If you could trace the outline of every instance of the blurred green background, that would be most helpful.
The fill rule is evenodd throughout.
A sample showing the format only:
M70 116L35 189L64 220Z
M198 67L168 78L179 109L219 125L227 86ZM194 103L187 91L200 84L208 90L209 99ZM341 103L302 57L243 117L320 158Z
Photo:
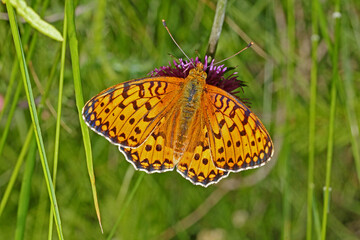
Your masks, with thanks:
M360 1L321 1L315 9L311 1L271 1L267 0L249 1L228 0L226 15L215 58L220 60L232 55L252 41L256 44L248 50L225 62L226 67L231 65L248 86L240 96L249 100L253 111L261 118L274 140L275 154L271 162L260 169L231 174L218 184L205 188L193 185L175 172L150 175L134 170L114 145L91 131L91 136L97 192L104 231L101 235L95 212L75 98L70 51L66 55L59 160L57 172L56 194L65 239L106 239L118 218L123 213L112 239L305 239L307 231L308 176L311 171L309 164L309 147L314 146L314 170L312 208L310 237L320 239L323 216L325 177L329 176L331 189L326 228L326 239L360 239L359 145L360 83ZM216 8L216 1L178 1L100 0L77 2L75 19L77 31L81 79L85 101L109 86L131 79L145 76L156 67L168 64L174 58L184 58L163 27L160 19L166 19L168 27L180 45L190 57L205 56ZM3 147L0 157L0 195L2 199L30 127L32 123L24 90L19 89L19 100L14 103L16 87L23 84L18 66L13 67L16 54L5 5L1 3L0 8L0 131ZM29 41L23 45L26 56L32 48L28 43L33 42L33 53L28 65L36 103L40 102L46 85L52 81L44 109L39 117L49 164L52 170L58 90L60 43L42 35L18 18L22 41L29 30ZM35 156L36 160L34 171L26 181L29 185L29 208L26 216L25 239L46 239L48 235L49 215L49 199L36 147L36 153L27 152L6 204L0 215L0 239L12 239L15 235L19 198L26 161ZM44 19L62 31L65 1L51 1L43 11L41 1L26 1L39 13L44 12ZM314 104L315 134L313 141L309 143L309 128L311 89L311 73L317 86ZM124 205L141 175L144 175L128 206ZM334 125L330 122L331 103L336 105ZM19 72L10 90L9 83L13 71ZM333 146L329 132L330 126L334 126ZM10 101L4 105L6 93L10 92ZM16 106L13 115L9 109L12 103ZM335 13L338 2L340 15ZM53 67L55 76L49 78ZM52 238L57 239L56 229ZM333 91L338 99L335 103Z

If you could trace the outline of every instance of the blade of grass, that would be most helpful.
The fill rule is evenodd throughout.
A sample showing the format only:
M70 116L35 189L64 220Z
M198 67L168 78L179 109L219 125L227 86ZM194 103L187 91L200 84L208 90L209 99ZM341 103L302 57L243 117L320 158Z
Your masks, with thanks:
M317 53L319 37L318 32L318 0L312 0L312 7L311 11L312 15L312 43L311 54L312 64L311 69L310 92L309 120L309 142L308 169L307 204L307 215L306 240L312 240L312 217L313 207L312 205L313 201L314 179L314 169L315 147L315 138L316 102L317 80L317 66L318 68L317 59Z
M29 145L33 137L33 133L34 131L32 126L31 126L28 132L17 160L13 171L9 181L6 188L2 200L1 198L0 209L0 217L1 217L6 205L15 182L23 162L25 156L29 148Z
M314 196L312 205L313 215L314 222L313 220L314 226L316 239L321 239L321 225L320 216L319 212L320 212L318 207L317 204L315 197Z
M332 63L333 69L332 69L331 94L330 112L329 121L329 132L327 148L326 173L325 185L324 189L323 214L322 224L321 239L326 240L327 218L329 210L330 196L330 189L331 171L333 154L334 138L334 124L336 115L337 87L340 76L339 75L338 64L339 60L338 56L340 43L340 35L341 33L340 16L336 14L340 14L340 0L336 0L335 5L335 10L334 15L335 21L334 42L332 54Z
M15 235L15 239L18 240L24 239L24 236L26 221L30 199L31 191L32 176L34 171L35 163L36 143L34 138L32 138L32 140L30 144L30 151L28 152L28 156L26 161L24 174L20 192L16 227Z
M67 20L66 15L64 12L63 33L63 39L61 51L61 63L59 81L58 101L57 112L56 124L55 141L54 151L53 166L53 180L54 190L56 186L56 182L57 170L59 153L60 137L61 112L62 108L63 86L64 78L65 64L67 37ZM53 225L53 216L54 212L50 209L49 225L48 240L52 239Z
M143 172L138 178L134 186L131 191L126 200L122 206L121 211L120 209L119 215L116 222L113 227L107 238L107 240L109 240L113 239L113 235L114 235L117 228L125 212L125 210L127 210L129 205L131 202L142 180L145 175Z
M290 125L292 117L293 101L293 83L295 67L295 13L294 0L287 0L286 13L287 11L287 57L288 55L287 67L286 86L284 90L286 90L285 94L286 104L286 122L284 143L284 147L285 151L282 169L283 179L282 186L283 184L283 198L282 202L283 206L283 220L282 239L291 239L291 227L290 196L291 190L290 186L289 163L291 150L290 133Z
M116 203L120 204L118 205L120 206L125 198L128 192L130 185L131 181L133 178L135 170L133 167L134 166L129 166L126 172L122 181L122 182L118 195L116 199Z
M17 87L16 88L15 93L13 97L13 101L14 100L11 104L11 105L7 120L5 124L4 130L2 133L0 141L0 157L2 154L2 152L4 148L8 134L10 130L11 123L13 123L13 118L17 105L19 98L23 88L21 83L18 83Z
M58 237L63 240L63 236L60 217L56 197L53 187L50 173L48 165L44 146L40 127L35 104L30 80L23 51L14 11L10 3L7 0L6 7L8 12L9 20L13 37L18 60L20 64L20 68L28 102L33 125L34 127L36 139L40 157L47 186L50 200L56 214L56 222L58 233Z
M82 118L82 108L84 104L82 89L80 74L79 58L78 53L78 43L76 33L76 29L74 15L75 17L74 8L74 0L66 0L66 7L65 5L66 13L66 18L68 22L68 30L69 44L72 63L76 103L83 139L85 150L88 172L90 178L93 195L94 204L99 224L102 232L103 232L99 207L98 204L94 172L93 167L93 163L91 147L89 132L87 127L85 123Z
M13 88L15 84L16 82L17 84L17 80L16 76L18 71L18 63L17 59L14 59L11 72L10 79L9 84L8 82L7 89L5 95L3 106L4 106L2 110L0 112L0 123L5 112L7 112L7 109L10 105L11 95L12 97L14 90ZM2 151L0 149L0 157Z

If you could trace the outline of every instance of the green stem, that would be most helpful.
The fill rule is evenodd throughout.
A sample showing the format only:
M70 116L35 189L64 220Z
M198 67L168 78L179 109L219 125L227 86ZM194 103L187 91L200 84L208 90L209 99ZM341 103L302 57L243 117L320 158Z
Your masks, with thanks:
M210 36L208 44L208 47L206 55L211 56L213 60L214 59L217 46L220 36L225 16L227 1L228 0L218 0L214 19Z
M125 212L125 210L127 210L130 203L131 203L134 196L145 174L140 174L140 175L137 180L128 197L122 207L118 216L118 218L111 231L107 238L107 240L113 239L113 236Z
M20 191L19 202L17 217L17 221L15 234L15 238L16 240L20 240L24 239L25 225L30 200L31 190L31 186L32 178L34 170L36 157L35 158L36 148L36 143L33 137L32 140L30 144L30 150L28 154L28 156L26 160L25 169Z
M291 149L292 148L289 135L291 126L290 127L292 117L293 101L293 83L295 67L295 33L295 13L294 0L287 0L287 53L288 57L287 66L287 73L285 90L286 104L286 135L284 141L284 146L285 152L283 166L283 227L282 238L286 240L291 238L291 226L290 197L290 192L291 190L289 180L291 179L289 175L289 164Z
M341 32L340 23L340 18L335 15L336 13L340 14L340 0L336 0L334 16L335 16L335 37L333 50L332 55L332 63L333 67L331 87L331 100L329 122L329 133L327 149L326 174L324 193L323 218L322 222L321 237L322 240L326 240L327 216L328 216L330 199L330 189L331 171L333 154L334 136L334 127L336 107L337 95L337 87L339 79L338 64L339 60L338 55L340 43L340 36Z
M312 3L312 48L311 52L312 60L311 74L310 91L310 98L309 121L309 141L308 172L308 176L307 207L307 219L306 240L312 240L312 205L313 201L314 179L314 168L315 146L315 141L316 107L316 102L317 80L317 52L319 36L318 35L318 1L314 0Z
M22 146L22 148L19 155L9 181L6 188L0 204L0 217L1 217L4 210L7 202L16 180L21 167L26 154L29 148L30 143L33 138L33 128L31 125L28 132L25 140Z
M64 80L65 62L66 53L67 35L67 21L66 14L64 14L63 31L63 39L61 51L61 67L59 81L58 101L57 112L56 124L55 141L54 151L53 168L53 181L54 189L56 186L57 169L58 163L59 154L60 136L61 113L62 107L63 85ZM48 240L52 239L53 220L53 216L54 212L50 209L49 225Z
M16 90L13 98L13 102L11 104L10 110L8 115L7 120L5 124L4 130L2 133L0 141L0 155L1 157L6 141L10 128L10 126L13 122L13 116L17 107L18 101L19 98L23 88L21 82L17 84Z

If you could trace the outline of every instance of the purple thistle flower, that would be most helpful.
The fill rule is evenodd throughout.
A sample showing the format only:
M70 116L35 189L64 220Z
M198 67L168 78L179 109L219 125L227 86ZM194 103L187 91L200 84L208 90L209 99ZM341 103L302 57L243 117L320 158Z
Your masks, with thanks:
M233 68L228 68L223 65L218 66L214 65L214 59L208 64L208 56L205 56L205 60L203 64L204 65L204 69L207 74L206 83L220 88L234 95L240 92L239 89L243 91L243 87L246 86L244 82L238 79L237 72L232 73L225 77L224 75L229 71L233 70ZM169 65L158 68L149 73L152 77L165 76L184 78L188 76L190 70L194 68L200 61L198 57L196 57L195 60L191 57L190 61L179 59L178 62L173 59L173 63L169 62ZM242 101L247 105L249 105L247 101ZM240 99L237 95L236 97Z

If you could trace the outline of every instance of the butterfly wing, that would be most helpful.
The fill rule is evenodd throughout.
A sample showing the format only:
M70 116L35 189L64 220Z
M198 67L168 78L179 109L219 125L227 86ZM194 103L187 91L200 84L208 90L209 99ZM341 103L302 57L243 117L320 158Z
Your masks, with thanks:
M160 122L163 117L176 104L178 95L184 82L184 78L166 77L149 78L137 79L118 84L103 91L88 101L83 108L83 117L88 126L97 133L103 136L112 143L120 146L133 148L138 147L146 140Z
M172 125L173 121L169 121L169 117L170 113L161 119L159 126L154 130L141 146L137 148L127 148L119 146L119 150L123 153L128 161L133 164L136 169L144 171L148 173L170 171L174 169L173 154L174 152L171 144L172 134Z
M247 169L254 168L264 165L267 161L271 159L273 152L273 143L266 129L256 115L240 101L225 91L216 87L210 85L206 85L202 103L204 104L203 108L207 109L206 114L206 125L209 130L209 138L211 153L213 157L215 166L220 169L227 171L233 171L235 172Z
M227 176L228 172L220 170L215 167L214 162L212 158L210 149L209 144L209 138L207 126L205 124L203 111L206 109L200 109L194 116L196 117L193 124L190 127L189 134L190 132L189 138L191 139L187 148L180 161L177 166L177 171L184 177L192 182L193 184L205 186L206 187L211 184L217 183L221 179Z

